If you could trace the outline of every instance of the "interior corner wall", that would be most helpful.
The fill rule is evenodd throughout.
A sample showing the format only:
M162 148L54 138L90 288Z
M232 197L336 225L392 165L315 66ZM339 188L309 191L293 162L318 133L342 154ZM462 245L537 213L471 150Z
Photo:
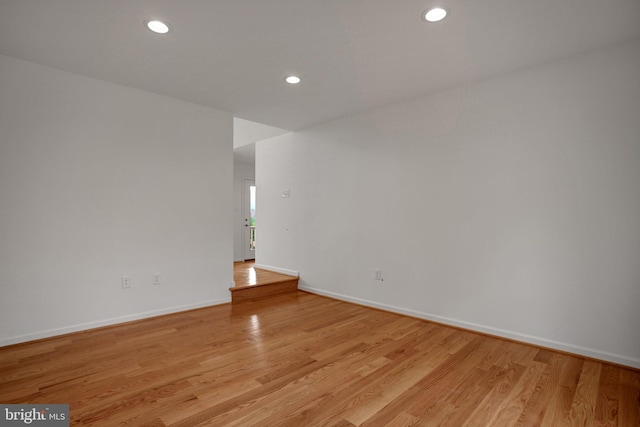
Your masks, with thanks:
M259 142L256 148L256 176L260 186L260 244L256 251L262 264L300 271L300 287L316 293L640 368L640 309L640 118L640 40L565 59L324 124ZM382 271L383 282L373 279L376 268ZM282 189L290 189L290 198L281 198Z
M234 190L234 226L233 230L234 238L234 261L244 261L244 235L243 208L244 186L244 179L255 179L255 165L252 163L234 162L234 182L233 186Z
M232 116L228 113L6 57L0 56L0 325L0 346L104 325L229 301L228 287L233 279L232 190ZM121 276L129 277L131 287L123 290L121 283ZM160 274L161 285L152 285L153 274Z

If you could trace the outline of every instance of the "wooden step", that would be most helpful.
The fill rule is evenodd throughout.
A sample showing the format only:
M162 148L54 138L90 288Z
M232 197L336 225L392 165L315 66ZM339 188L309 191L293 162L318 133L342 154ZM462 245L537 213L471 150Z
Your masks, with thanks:
M298 284L298 276L288 275L270 270L259 268L255 268L255 261L234 262L234 276L235 286L230 289L233 303L250 300L254 300L285 293L296 292Z
M298 277L290 276L284 276L288 278L272 282L237 286L230 288L232 299L232 303L236 303L244 301L253 300L275 295L297 291L298 283Z

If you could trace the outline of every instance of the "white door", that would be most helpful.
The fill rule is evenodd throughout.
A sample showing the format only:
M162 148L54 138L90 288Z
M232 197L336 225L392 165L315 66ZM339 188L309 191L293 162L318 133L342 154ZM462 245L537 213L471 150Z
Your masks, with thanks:
M256 229L256 189L255 180L245 179L244 182L243 207L243 249L243 256L245 260L250 260L255 259Z

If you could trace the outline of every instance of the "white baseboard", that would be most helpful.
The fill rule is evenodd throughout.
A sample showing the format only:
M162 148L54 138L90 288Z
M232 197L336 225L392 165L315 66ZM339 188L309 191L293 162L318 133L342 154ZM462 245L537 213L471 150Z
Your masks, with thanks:
M218 305L231 302L231 297L214 300L210 300L193 304L172 307L129 315L106 319L98 321L79 324L67 327L47 330L19 336L0 339L0 347L9 345L22 343L50 337L98 328L158 316L196 309L211 306Z
M620 355L598 350L555 341L520 333L458 320L441 316L366 300L310 287L300 284L298 288L304 291L352 303L418 318L477 332L547 348L608 362L640 369L640 359Z
M271 266L255 263L254 268L262 269L271 271L291 276L299 277L299 273L298 271L290 270L278 267Z

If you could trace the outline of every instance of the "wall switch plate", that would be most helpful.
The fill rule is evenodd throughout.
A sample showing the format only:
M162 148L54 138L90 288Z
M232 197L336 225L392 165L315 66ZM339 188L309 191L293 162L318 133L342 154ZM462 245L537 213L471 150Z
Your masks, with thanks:
M130 278L128 277L123 276L122 278L121 276L121 284L123 289L126 289L131 287L131 285Z

